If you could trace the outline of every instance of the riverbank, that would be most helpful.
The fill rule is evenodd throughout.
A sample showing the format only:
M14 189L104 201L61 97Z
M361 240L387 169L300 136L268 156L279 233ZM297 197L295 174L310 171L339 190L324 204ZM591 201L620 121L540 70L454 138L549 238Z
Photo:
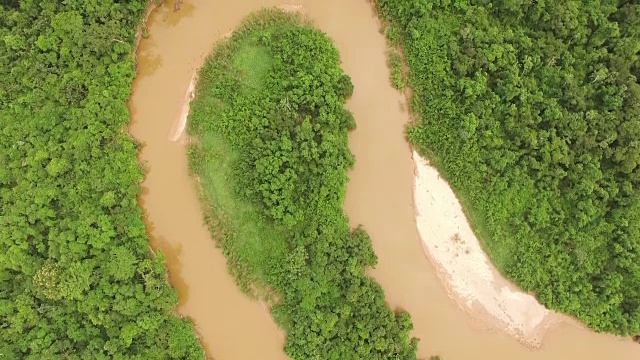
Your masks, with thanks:
M552 313L543 306L532 296L524 293L500 275L488 259L467 220L461 205L446 180L424 159L415 150L412 155L415 166L415 179L414 198L416 210L416 223L426 253L433 263L443 284L454 301L472 316L485 322L490 326L499 328L516 338L528 346L539 347L546 332L555 322Z
M152 248L163 253L170 282L178 293L177 313L192 320L208 357L217 360L262 358L272 360L287 360L282 350L284 337L262 305L249 298L238 289L228 272L224 256L211 240L211 236L203 222L203 216L198 197L188 172L186 148L179 137L176 142L170 140L175 133L176 120L184 111L185 100L193 76L216 41L238 24L242 17L261 6L256 3L244 3L221 7L206 1L186 1L178 12L171 3L158 6L146 20L147 36L141 36L136 56L138 75L135 79L129 104L132 119L128 130L143 145L138 158L148 170L143 183L143 192L138 201L142 208Z
M640 154L628 139L640 138L640 127L625 127L640 114L632 104L640 103L635 77L620 77L607 84L587 79L593 68L632 74L638 57L623 57L625 49L611 44L638 42L637 38L623 29L640 27L637 5L628 4L617 7L595 4L589 14L594 20L577 24L575 32L580 34L597 33L608 27L622 29L603 38L601 45L611 50L603 58L597 49L575 37L563 35L564 26L551 18L556 14L576 10L568 5L529 7L511 7L504 4L456 6L449 3L434 3L427 11L424 4L408 4L401 0L378 0L377 4L382 17L390 22L389 39L402 46L409 69L407 82L415 89L411 110L419 115L407 132L408 140L445 175L464 204L465 211L484 250L499 271L550 309L575 317L596 331L624 335L640 334L640 277L639 248L640 193L631 190L640 186L640 180L632 175L640 160ZM610 131L616 128L616 142L591 143L593 139ZM599 94L617 88L620 102L602 102ZM551 69L557 58L570 58L577 56L570 66ZM548 79L573 79L563 86ZM609 58L625 58L614 66Z
M181 109L179 115L176 120L171 129L169 135L169 140L174 142L181 139L187 124L188 117L190 110L190 104L193 99L195 95L195 89L198 78L198 74L197 69L192 76L184 96Z

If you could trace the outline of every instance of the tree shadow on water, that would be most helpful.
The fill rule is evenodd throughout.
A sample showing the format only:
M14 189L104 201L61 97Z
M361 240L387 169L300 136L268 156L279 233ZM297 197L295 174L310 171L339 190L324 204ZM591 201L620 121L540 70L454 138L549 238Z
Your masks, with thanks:
M136 60L137 68L137 77L141 78L153 75L163 64L163 60L160 55L153 51L153 45L149 46L146 46L138 52ZM149 44L150 40L148 38L145 45Z
M169 241L163 236L155 233L155 227L153 223L150 219L147 211L144 205L144 198L148 193L149 189L143 186L141 195L138 199L139 206L142 208L143 212L142 218L146 228L149 244L156 256L160 253L164 256L164 262L170 284L178 292L178 308L185 304L189 297L189 287L187 283L181 275L182 264L180 260L182 252L182 244L174 244Z

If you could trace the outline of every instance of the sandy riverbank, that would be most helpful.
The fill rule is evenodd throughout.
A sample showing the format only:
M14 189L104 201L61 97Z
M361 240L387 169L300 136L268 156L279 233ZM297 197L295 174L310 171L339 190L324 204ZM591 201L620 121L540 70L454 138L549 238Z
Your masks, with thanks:
M438 270L442 282L455 302L472 316L490 326L500 328L527 345L536 347L540 346L545 332L556 322L554 314L538 303L534 297L521 291L499 274L483 251L468 222L457 198L447 182L441 177L436 169L414 151L415 175L414 199L416 207L416 220L418 229L425 251Z
M180 114L170 130L169 139L174 142L180 140L183 133L186 127L187 121L188 116L190 111L190 101L194 98L195 94L195 87L197 82L198 76L197 77L198 71L196 70L192 76L182 101L182 106Z

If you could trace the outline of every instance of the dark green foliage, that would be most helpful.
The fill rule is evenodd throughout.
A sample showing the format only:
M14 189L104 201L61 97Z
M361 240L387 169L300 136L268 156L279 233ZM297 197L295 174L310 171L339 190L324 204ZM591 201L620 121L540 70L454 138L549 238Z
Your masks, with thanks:
M421 118L408 132L409 140L435 163L458 192L477 231L497 266L526 290L535 292L541 302L551 308L576 316L596 330L625 334L640 334L640 87L639 83L640 15L636 1L449 1L377 0L380 12L391 24L390 34L402 43L410 71L408 83L415 91L412 106Z
M171 312L178 302L175 291L167 285L162 256L151 257L140 208L136 204L142 174L136 160L137 148L125 133L129 115L126 105L134 74L132 56L135 30L146 6L144 1L24 1L3 1L0 16L0 359L202 359L204 355L190 324L176 318Z
M354 162L347 143L347 131L354 127L354 119L344 108L345 99L354 91L350 79L339 66L339 54L325 34L300 24L299 19L275 10L265 10L249 17L228 41L217 46L202 68L189 122L189 131L195 142L190 151L191 168L200 181L209 225L222 246L240 286L246 290L259 288L276 293L272 314L287 332L286 353L294 359L415 359L417 339L408 339L412 324L408 313L395 314L385 305L383 291L364 271L377 263L368 235L361 229L351 230L342 209L347 179L346 171Z

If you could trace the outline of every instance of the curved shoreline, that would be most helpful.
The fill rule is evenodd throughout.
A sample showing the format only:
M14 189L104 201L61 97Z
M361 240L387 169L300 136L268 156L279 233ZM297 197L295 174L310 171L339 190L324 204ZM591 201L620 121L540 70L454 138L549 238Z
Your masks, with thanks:
M437 169L431 165L414 150L412 156L415 177L414 184L414 205L416 225L425 255L434 266L441 284L446 290L449 297L470 317L492 328L497 328L513 337L526 346L534 348L541 348L546 333L563 321L558 314L545 308L534 297L523 292L499 273L485 253L478 241L455 194L447 182L441 178ZM174 142L183 142L191 104L194 97L200 68L196 68L191 77L181 103L181 110L171 128L168 138ZM304 13L302 5L279 5L275 7L285 11ZM270 317L269 305L263 301L258 301ZM402 91L406 102L410 99L410 88ZM220 40L231 37L232 30L222 36ZM459 234L459 240L452 239ZM283 331L276 326L280 334Z
M187 157L183 131L189 111L190 87L197 79L197 71L214 42L218 40L246 14L261 7L253 2L224 5L222 13L214 4L199 0L184 2L180 12L168 6L153 7L146 22L148 37L139 36L139 43L134 54L138 73L133 83L129 106L131 117L129 133L144 146L139 153L139 160L149 167L143 182L143 194L137 199L144 213L151 248L163 253L169 281L178 293L178 304L175 310L178 315L191 320L205 350L207 358L223 359L246 358L262 358L272 360L287 359L282 350L284 338L263 305L249 298L239 290L228 272L224 256L211 240L211 236L202 219L203 215L192 179L188 174ZM247 346L238 346L242 342Z
M200 68L196 68L194 71L187 88L182 103L181 110L175 122L172 126L168 137L170 141L177 142L183 141L183 135L185 131L190 111L190 104L195 96L195 90L198 79ZM304 13L303 5L281 4L274 7L287 12L298 12L302 14ZM229 38L233 33L233 29L224 34L218 41ZM150 9L146 17L147 19L153 8ZM200 63L204 62L206 57L201 59Z
M540 348L545 333L559 321L554 317L552 312L539 303L534 297L523 292L501 275L495 268L483 250L468 222L461 205L450 186L439 174L437 169L433 167L414 150L412 156L415 166L414 200L415 206L416 225L426 254L436 268L440 279L452 299L471 316L501 329L528 346Z

